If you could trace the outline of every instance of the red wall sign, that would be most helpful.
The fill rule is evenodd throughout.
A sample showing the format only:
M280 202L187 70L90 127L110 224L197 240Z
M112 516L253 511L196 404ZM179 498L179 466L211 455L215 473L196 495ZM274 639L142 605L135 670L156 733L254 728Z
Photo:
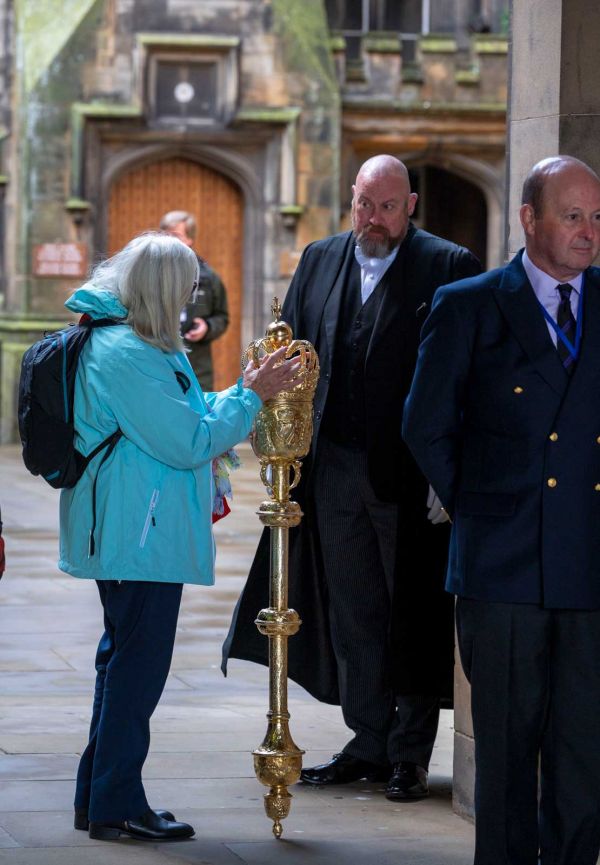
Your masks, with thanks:
M86 243L67 242L65 243L46 243L33 246L33 275L39 277L63 277L79 278L87 276L88 264L88 253Z

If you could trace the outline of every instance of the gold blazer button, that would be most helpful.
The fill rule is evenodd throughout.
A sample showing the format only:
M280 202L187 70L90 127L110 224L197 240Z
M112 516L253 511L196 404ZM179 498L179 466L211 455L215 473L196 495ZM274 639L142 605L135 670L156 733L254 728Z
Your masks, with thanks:
M552 477L548 478L547 483L548 487L553 488L557 487L557 479Z
M516 386L513 390L515 394L522 394L524 391L524 389L520 386Z
M600 492L600 483L596 483L594 489L596 490L594 491Z
M558 439L558 434L555 432L554 432L549 435L549 439L553 442L556 442Z

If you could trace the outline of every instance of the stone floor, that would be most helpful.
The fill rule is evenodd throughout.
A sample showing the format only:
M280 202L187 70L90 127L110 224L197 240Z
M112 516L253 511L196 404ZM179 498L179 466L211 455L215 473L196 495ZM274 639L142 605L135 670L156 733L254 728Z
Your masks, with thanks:
M6 539L8 568L0 586L0 865L154 865L172 863L203 865L338 865L467 865L472 860L473 828L451 809L452 715L445 711L430 772L431 799L402 806L385 800L381 785L361 783L330 789L295 788L291 814L284 824L283 840L275 841L261 804L263 790L254 777L251 753L266 731L267 670L235 660L225 681L219 672L220 648L234 603L244 581L260 529L254 510L263 497L252 452L243 447L244 466L234 477L234 513L217 525L218 567L216 587L186 587L171 673L164 696L153 718L151 752L145 768L145 785L154 807L168 807L196 827L196 838L175 844L146 844L129 840L116 843L96 842L72 828L72 801L77 758L86 740L93 683L93 658L101 624L100 607L94 584L64 575L56 569L58 493L24 471L16 446L0 448L0 498ZM293 683L290 687L291 730L298 745L306 750L306 765L325 759L344 744L348 735L338 708L319 704Z

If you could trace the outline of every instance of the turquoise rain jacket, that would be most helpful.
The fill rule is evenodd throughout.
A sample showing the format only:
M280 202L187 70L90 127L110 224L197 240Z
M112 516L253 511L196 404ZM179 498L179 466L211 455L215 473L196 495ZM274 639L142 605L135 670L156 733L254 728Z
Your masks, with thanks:
M212 532L213 483L211 461L245 437L262 402L258 396L239 382L223 392L203 394L184 352L167 353L139 339L127 324L94 329L82 352L77 369L74 404L75 446L84 456L118 427L123 433L111 455L99 470L102 454L96 456L74 488L62 490L60 506L60 569L76 577L95 579L137 580L207 584L214 583L214 543ZM87 284L75 292L65 304L70 310L96 318L124 318L127 312L115 295ZM89 538L92 525L92 486L97 473L95 552L89 556ZM184 375L191 385L185 394L177 376Z

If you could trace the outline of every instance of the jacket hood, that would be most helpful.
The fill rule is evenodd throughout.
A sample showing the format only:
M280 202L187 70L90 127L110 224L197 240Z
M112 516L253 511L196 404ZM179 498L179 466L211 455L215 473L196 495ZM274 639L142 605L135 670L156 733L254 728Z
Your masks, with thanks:
M77 289L64 304L71 311L81 314L86 313L95 319L108 317L113 318L126 318L128 311L113 293L105 289L97 288L90 282Z

